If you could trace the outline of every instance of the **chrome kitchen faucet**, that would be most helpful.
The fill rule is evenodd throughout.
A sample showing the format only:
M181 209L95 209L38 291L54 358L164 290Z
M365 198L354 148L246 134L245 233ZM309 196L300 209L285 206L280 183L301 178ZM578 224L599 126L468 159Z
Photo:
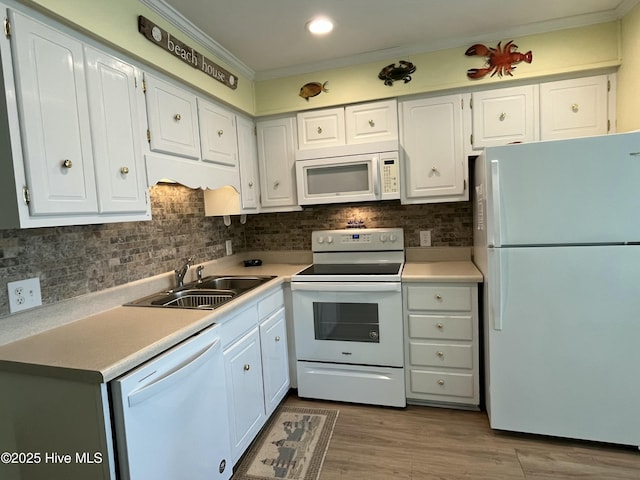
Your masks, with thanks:
M188 258L184 264L180 268L175 270L175 274L176 286L178 288L184 286L184 279L190 267L193 260L192 258Z

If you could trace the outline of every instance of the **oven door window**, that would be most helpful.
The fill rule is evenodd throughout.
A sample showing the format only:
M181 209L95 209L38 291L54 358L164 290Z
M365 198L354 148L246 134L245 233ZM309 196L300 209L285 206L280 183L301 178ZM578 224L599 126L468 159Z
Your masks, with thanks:
M316 340L328 340L361 342L380 343L378 303L353 303L331 302L313 302L314 331Z

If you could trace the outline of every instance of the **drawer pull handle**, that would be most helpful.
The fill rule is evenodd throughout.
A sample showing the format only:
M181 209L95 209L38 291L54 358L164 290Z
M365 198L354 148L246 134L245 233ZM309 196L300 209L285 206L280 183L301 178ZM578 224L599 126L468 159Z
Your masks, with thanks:
M250 370L250 366L249 364L245 364L243 368L244 371L248 371Z
M436 294L435 297L438 300L442 300L442 295L440 294Z
M575 104L572 104L571 109L574 113L577 113L579 110L579 105L577 103L573 103Z
M174 118L176 121L180 121L182 117L181 118L181 114L177 113L178 114L175 114Z
M276 342L279 342L281 340L280 336L276 336L275 339Z
M373 120L369 120L368 122L370 126L370 127L374 127L375 126L375 122Z
M444 352L440 351L436 351L438 352L436 353L438 357L443 358L444 356Z
M320 134L321 134L323 130L322 129L321 127L317 127L317 133Z
M442 330L444 327L445 326L441 323L439 323L436 325L439 330Z
M499 116L499 120L502 121L504 121L506 118L507 114L504 112L502 112Z
M438 385L443 386L445 383L445 381L441 379L437 381Z

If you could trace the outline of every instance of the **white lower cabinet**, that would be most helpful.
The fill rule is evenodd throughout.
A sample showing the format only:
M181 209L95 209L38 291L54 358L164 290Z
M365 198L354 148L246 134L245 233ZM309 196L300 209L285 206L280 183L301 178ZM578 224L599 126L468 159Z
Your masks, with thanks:
M478 300L476 284L406 283L403 285L404 295L406 396L407 403L455 406L466 408L477 408L479 404L479 355Z
M228 401L233 464L237 461L264 424L265 419L259 330L257 325L224 352L225 371L227 382L227 395ZM255 313L253 309L247 315Z
M289 372L287 338L283 290L280 288L257 301L253 306L224 321L222 337L226 379L232 454L232 462L236 463L249 446L271 414L287 393L290 385Z
M261 322L260 329L265 405L267 418L273 412L289 389L289 381L287 335L284 306L265 320Z

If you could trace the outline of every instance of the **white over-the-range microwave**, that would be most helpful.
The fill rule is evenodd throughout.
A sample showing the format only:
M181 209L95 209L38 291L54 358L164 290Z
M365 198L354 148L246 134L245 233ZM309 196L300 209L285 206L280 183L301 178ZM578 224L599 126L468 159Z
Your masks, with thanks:
M308 205L329 203L355 202L400 199L400 188L398 151L388 152L312 159L306 160L297 160L295 166L296 170L298 201L299 205Z

